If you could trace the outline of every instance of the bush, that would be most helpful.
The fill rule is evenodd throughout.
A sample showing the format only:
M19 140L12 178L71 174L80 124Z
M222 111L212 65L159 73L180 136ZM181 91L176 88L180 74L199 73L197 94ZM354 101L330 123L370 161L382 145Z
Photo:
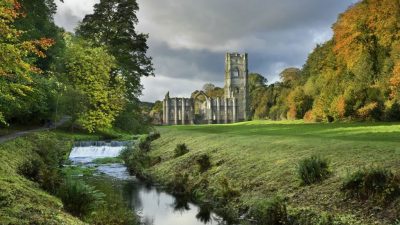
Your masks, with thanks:
M151 164L151 159L146 152L136 148L136 147L132 146L128 146L121 152L119 157L123 159L128 170L131 175L135 175L139 178L145 179L147 177L145 173L145 169Z
M177 144L177 145L174 151L175 155L174 153L175 158L179 157L188 153L189 151L189 150L186 145L187 144Z
M132 134L141 134L149 132L151 128L151 120L148 116L144 114L139 106L139 104L135 103L128 103L125 107L124 111L121 112L116 118L114 124L115 127L128 132Z
M161 136L159 132L152 132L147 136L147 140L149 140L151 142L156 140L160 138Z
M32 141L33 145L34 157L32 160L24 162L18 167L17 172L22 175L28 179L38 183L41 188L51 193L55 193L62 182L62 175L61 168L63 164L67 150L68 146L65 142L61 143L60 142L55 135L45 134L34 134L27 137ZM67 146L64 148L61 146Z
M147 137L145 138L140 138L137 144L138 149L145 152L149 152L151 149L151 142Z
M342 191L345 191L348 195L362 199L368 199L372 197L376 197L382 200L390 200L400 195L400 180L399 176L394 175L390 170L379 168L371 168L367 169L360 170L348 176L343 183L342 187Z
M41 171L43 170L44 164L42 160L38 159L32 159L31 161L27 161L22 164L18 167L18 174L19 174L32 181L39 183L39 182L41 179Z
M211 164L209 155L205 154L204 154L200 156L199 156L197 160L196 161L199 166L199 169L201 173L203 173L210 169L212 165Z
M77 217L82 218L90 214L95 208L97 204L101 203L105 195L97 191L92 187L88 185L81 181L75 180L69 178L65 180L65 181L58 191L58 195L62 201L64 205L65 210Z
M222 202L222 203L226 203L230 201L234 198L238 197L240 194L239 190L233 188L226 177L222 177L219 181L219 188L218 188L216 193L217 197L221 198Z
M250 215L254 217L255 220L257 220L257 224L264 225L280 225L287 224L288 217L286 208L286 204L284 200L279 197L275 197L270 199L257 202L250 210Z
M330 174L329 167L329 163L327 159L324 159L316 156L312 156L312 157L304 159L299 163L298 168L298 174L304 185L305 184L310 184L314 183L319 182L327 178Z
M190 196L191 192L191 187L189 184L189 174L186 173L176 172L174 176L174 178L170 184L168 185L171 192L176 196L182 197L186 196Z

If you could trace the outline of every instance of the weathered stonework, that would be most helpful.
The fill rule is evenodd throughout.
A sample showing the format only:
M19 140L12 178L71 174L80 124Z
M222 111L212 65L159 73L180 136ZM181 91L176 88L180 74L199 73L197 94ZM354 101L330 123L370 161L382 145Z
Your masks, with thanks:
M248 120L248 54L231 53L227 53L225 59L225 75L224 98L211 98L201 91L196 91L191 98L171 98L168 91L163 101L163 124L168 125L201 124L208 124L233 123Z

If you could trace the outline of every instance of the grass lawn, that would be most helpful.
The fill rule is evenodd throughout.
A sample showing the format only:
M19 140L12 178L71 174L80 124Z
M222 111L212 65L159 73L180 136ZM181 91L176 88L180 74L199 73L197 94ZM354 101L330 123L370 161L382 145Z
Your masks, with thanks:
M258 200L277 194L287 197L290 207L299 208L311 208L312 210L329 212L341 216L348 216L353 217L365 224L389 224L400 217L400 200L376 208L373 203L346 200L339 188L347 174L364 167L375 166L388 168L395 172L400 174L400 123L343 123L321 124L306 124L300 121L285 122L253 121L243 123L227 125L179 126L158 127L162 137L153 143L152 157L161 157L163 161L152 168L150 173L162 180L172 179L174 171L182 169L190 170L194 165L187 165L188 159L198 154L207 153L211 156L212 168L205 174L193 174L194 179L200 179L200 176L208 176L211 184L215 185L221 177L227 177L233 185L240 189L242 204L250 206ZM302 186L296 172L297 165L300 160L313 155L318 155L329 159L333 175L323 182L309 186ZM173 157L175 146L180 143L185 143L191 149L188 154L178 158Z
M18 173L19 168L26 162L31 161L35 156L34 149L36 149L36 137L29 134L28 136L19 138L0 144L0 224L55 224L78 225L84 223L68 214L63 210L63 206L60 200L39 188L39 185L27 179ZM70 141L60 141L66 145L59 146L59 149L72 147ZM51 135L51 132L42 132L41 135Z

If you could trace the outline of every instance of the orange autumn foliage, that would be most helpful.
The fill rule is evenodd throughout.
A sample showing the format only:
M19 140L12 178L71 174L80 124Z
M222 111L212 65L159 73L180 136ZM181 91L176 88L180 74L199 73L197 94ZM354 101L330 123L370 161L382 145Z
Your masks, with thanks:
M24 41L21 40L22 31L15 28L13 24L17 18L24 16L20 11L21 6L17 0L3 0L0 3L0 61L2 62L0 66L0 76L18 77L30 82L29 73L37 73L41 71L26 60L27 56L30 54L34 54L42 58L46 57L44 51L51 47L54 43L53 39L43 38L38 40Z
M335 46L334 47L334 51L351 69L363 51L373 48L376 43L373 41L375 36L378 44L383 47L390 47L394 40L400 38L400 33L395 31L400 31L400 2L392 0L370 0L360 2L349 8L345 13L341 14L337 23L333 26Z
M398 61L394 67L393 74L393 75L390 80L391 91L391 96L392 98L399 97L400 93L400 61Z
M345 98L342 96L340 96L337 101L336 104L336 111L338 115L339 118L344 118L346 111L346 105Z

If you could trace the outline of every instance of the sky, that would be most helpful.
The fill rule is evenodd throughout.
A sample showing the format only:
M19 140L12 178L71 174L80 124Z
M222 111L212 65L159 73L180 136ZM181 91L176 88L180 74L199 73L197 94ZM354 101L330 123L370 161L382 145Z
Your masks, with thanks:
M224 76L224 58L226 52L249 53L249 71L262 74L271 83L279 80L279 74L285 67L302 67L306 60L308 55L317 44L325 42L332 37L331 27L339 15L357 0L204 0L137 0L140 8L138 12L139 23L136 28L140 32L149 34L148 44L149 48L148 55L152 57L155 70L155 77L144 78L142 82L144 89L140 100L152 102L163 99L166 92L170 91L171 96L182 97L188 97L195 90L201 89L205 83L212 83L223 88ZM55 23L72 32L85 15L93 12L93 5L100 0L64 0L64 4L59 1Z

